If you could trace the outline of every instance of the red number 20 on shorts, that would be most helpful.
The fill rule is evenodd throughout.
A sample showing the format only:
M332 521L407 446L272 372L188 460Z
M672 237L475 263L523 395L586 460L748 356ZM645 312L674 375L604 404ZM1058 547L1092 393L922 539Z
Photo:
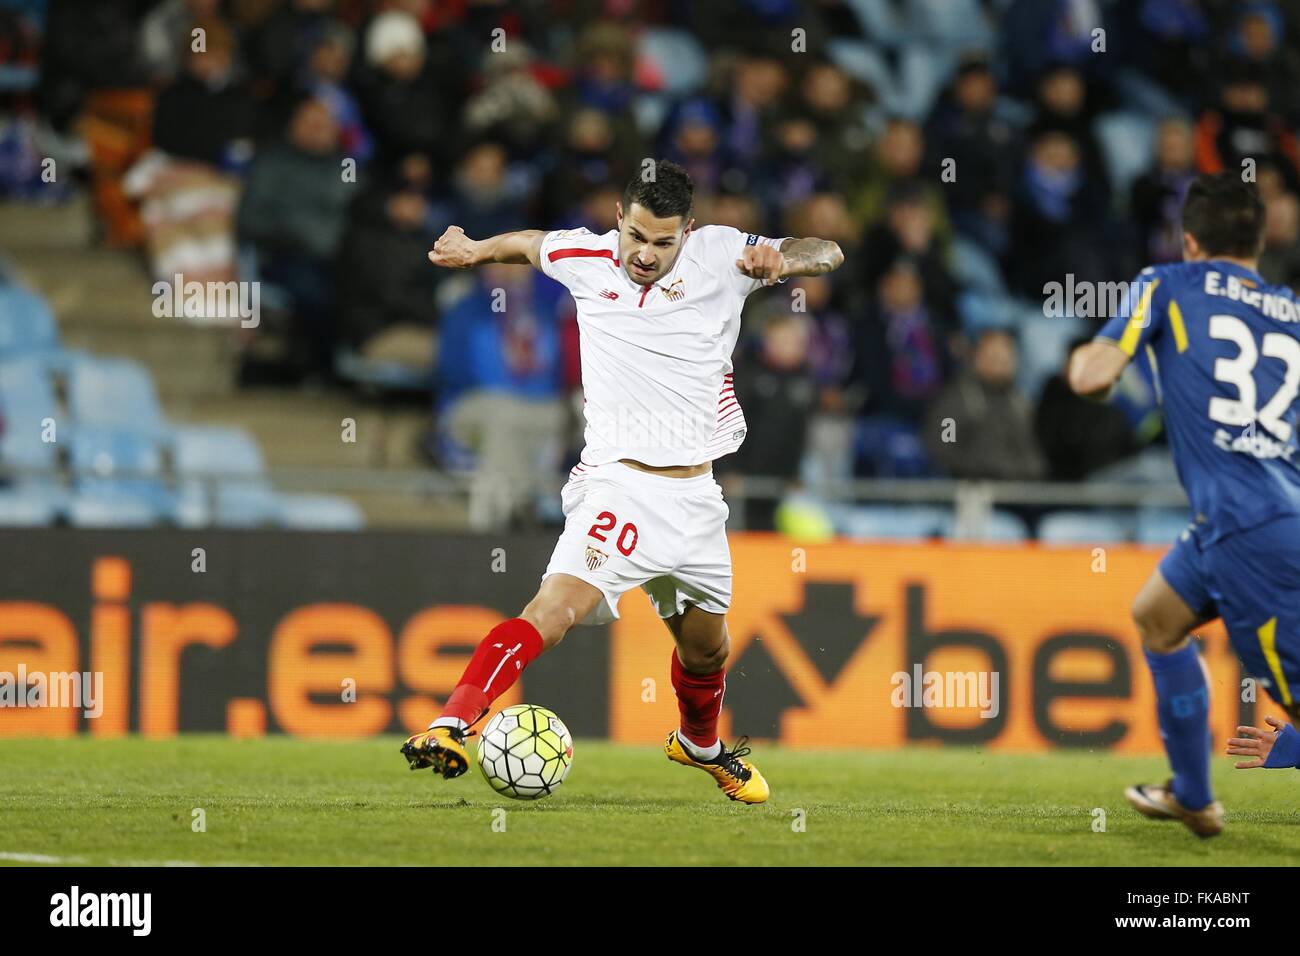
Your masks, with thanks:
M588 535L603 543L607 542L607 537L601 532L610 532L618 524L618 520L612 512L602 511L597 516L596 522L590 527ZM625 556L629 556L636 547L638 535L636 526L630 522L623 524L615 543L619 551Z

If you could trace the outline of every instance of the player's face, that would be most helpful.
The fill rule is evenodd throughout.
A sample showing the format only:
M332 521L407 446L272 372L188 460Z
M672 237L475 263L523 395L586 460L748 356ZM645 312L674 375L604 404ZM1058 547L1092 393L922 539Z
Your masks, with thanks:
M693 223L678 216L663 218L656 217L638 203L633 203L625 211L619 202L617 206L621 265L634 282L645 285L655 282L671 270Z

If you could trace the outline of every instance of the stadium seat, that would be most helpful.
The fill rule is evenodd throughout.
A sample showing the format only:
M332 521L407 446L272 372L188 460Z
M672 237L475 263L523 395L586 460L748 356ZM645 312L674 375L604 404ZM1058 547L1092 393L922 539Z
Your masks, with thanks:
M988 329L1005 329L1013 326L1020 311L1020 305L1010 296L971 289L958 294L956 301L957 312L964 332L973 337Z
M261 451L250 434L242 429L223 426L182 426L172 429L170 440L175 470L182 475L260 476L266 471Z
M44 359L32 355L0 362L0 440L0 462L17 468L51 470L57 466L59 441L67 433L59 412L59 407L49 366ZM46 435L52 435L55 441L44 441Z
M993 509L989 514L986 522L980 534L968 537L962 540L985 542L1018 542L1027 540L1030 536L1029 529L1025 521L1016 514L998 509Z
M68 370L68 403L75 425L112 426L162 437L166 429L152 377L146 368L133 360L122 358L85 357L70 363Z
M896 57L896 68L892 68L883 51L859 40L837 38L826 42L827 57L838 67L871 87L885 113L922 122L930 109L951 72L954 62L953 57L945 51L920 44L908 44L899 48Z
M1092 126L1099 142L1112 186L1119 195L1126 196L1134 180L1150 167L1154 141L1155 129L1150 117L1138 112L1119 111L1099 115Z
M279 501L264 477L265 466L262 454L253 438L242 429L222 426L186 426L173 429L170 440L173 466L181 482L175 506L176 522L186 528L214 523L224 527L255 527L273 524L278 519Z
M78 514L99 514L98 507L120 503L129 516L137 513L136 503L142 503L156 519L170 518L175 508L174 496L165 486L162 479L162 457L158 441L153 437L136 432L95 426L83 426L74 432L71 443L71 463L77 494L73 504L73 521L78 524ZM93 506L83 504L92 499L97 503ZM91 508L86 511L77 508Z
M281 506L279 497L265 480L222 481L216 486L212 516L215 526L230 528L250 528L272 526L280 520Z
M959 285L971 291L993 296L1006 296L1006 287L998 262L988 251L970 239L955 235L950 244L949 261L953 275Z
M24 481L8 486L0 486L0 526L17 527L39 527L54 524L62 512L63 494L61 489L50 484L33 481Z
M99 490L88 494L74 494L68 503L67 512L70 522L77 527L115 528L148 527L157 523L161 515L148 500L104 490Z
M842 526L837 530L849 537L867 540L923 540L950 535L953 523L953 514L950 508L920 505L870 505L846 509L842 515Z
M281 494L277 495L279 500L278 524L287 528L313 530L349 531L361 530L365 525L364 516L359 507L350 499L339 496L319 494Z
M663 81L663 92L673 97L682 97L690 95L703 86L707 78L708 64L708 55L697 39L686 30L660 27L651 27L639 32L637 39L638 49L638 58L654 65Z
M1190 523L1190 515L1186 509L1154 508L1139 508L1136 518L1136 542L1149 544L1172 545L1188 527Z
M1124 542L1132 538L1132 519L1128 513L1117 511L1060 510L1050 513L1041 518L1038 525L1038 539L1045 544L1062 545L1086 545Z
M359 351L349 348L341 348L335 352L335 371L342 378L360 385L383 390L414 391L430 392L434 378L434 368L415 368L400 362L366 358Z
M906 478L929 477L934 473L925 447L916 428L901 419L885 415L863 417L855 424L854 447L857 460L865 466L867 473L880 478Z
M1020 360L1018 384L1027 396L1036 397L1047 379L1063 367L1070 342L1087 331L1087 321L1080 318L1043 316L1040 311L1032 315L1025 313L1019 325L1019 350Z
M993 30L977 0L911 0L904 4L896 4L886 0L849 0L849 6L873 42L890 47L913 45L920 41L955 52L973 48L988 49L993 43Z
M52 312L44 299L29 290L16 286L0 286L0 359L20 355L43 354L59 350L58 332Z
M1126 484L1142 484L1168 486L1177 486L1179 482L1178 473L1168 446L1154 445L1145 448L1136 454L1098 470L1090 476L1090 480L1107 483Z

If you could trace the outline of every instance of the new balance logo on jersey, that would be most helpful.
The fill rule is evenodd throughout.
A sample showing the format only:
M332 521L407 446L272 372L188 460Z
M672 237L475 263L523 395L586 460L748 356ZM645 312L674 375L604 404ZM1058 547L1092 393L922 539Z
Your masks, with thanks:
M598 294L603 298L610 300L616 300L619 298L619 294L611 290L604 290Z

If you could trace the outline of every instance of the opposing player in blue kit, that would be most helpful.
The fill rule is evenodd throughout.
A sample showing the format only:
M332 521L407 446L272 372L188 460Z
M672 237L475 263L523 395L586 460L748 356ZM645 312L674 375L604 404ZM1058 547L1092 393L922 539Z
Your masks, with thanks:
M1228 739L1227 750L1228 755L1246 756L1252 759L1235 763L1237 769L1265 768L1270 769L1291 768L1300 769L1300 732L1292 725L1288 725L1271 717L1264 718L1272 729L1241 726L1236 731L1243 736Z
M1070 387L1089 398L1106 398L1127 363L1142 351L1153 365L1174 463L1191 505L1192 521L1137 595L1132 611L1155 683L1159 727L1174 775L1166 785L1135 785L1124 792L1129 803L1149 819L1177 819L1202 838L1223 830L1223 811L1210 789L1209 675L1189 634L1200 624L1220 616L1243 666L1294 719L1300 715L1300 456L1297 450L1297 397L1300 393L1300 307L1292 290L1267 284L1257 272L1265 212L1254 186L1231 174L1201 175L1191 184L1183 206L1184 262L1144 269L1134 284L1129 314L1112 317L1094 341L1074 352L1069 369Z

